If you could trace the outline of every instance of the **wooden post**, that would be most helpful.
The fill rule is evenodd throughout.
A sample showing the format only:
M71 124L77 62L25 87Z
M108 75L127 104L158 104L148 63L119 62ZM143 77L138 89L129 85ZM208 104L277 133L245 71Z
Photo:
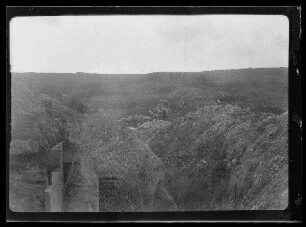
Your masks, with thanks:
M48 186L45 191L45 211L48 212L60 212L62 211L63 203L63 176L62 171L63 170L59 169L53 172L52 173L52 185Z

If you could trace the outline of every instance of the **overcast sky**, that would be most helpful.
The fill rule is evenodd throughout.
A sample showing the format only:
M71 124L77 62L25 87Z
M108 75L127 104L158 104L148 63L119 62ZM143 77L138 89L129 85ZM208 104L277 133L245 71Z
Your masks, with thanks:
M83 16L27 17L14 18L10 24L10 49L11 71L16 72L73 72L110 73L147 73L157 71L202 71L218 69L225 69L267 67L288 67L289 24L287 18L283 16L217 15L207 15L205 16Z

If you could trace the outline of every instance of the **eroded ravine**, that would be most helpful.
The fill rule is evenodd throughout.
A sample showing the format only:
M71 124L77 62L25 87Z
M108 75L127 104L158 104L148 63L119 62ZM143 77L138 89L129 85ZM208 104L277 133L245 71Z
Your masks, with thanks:
M75 162L71 170L69 179L66 185L65 211L70 212L109 212L124 211L128 212L139 211L150 211L177 210L175 202L163 184L164 172L164 166L160 159L152 152L148 146L135 135L131 134L130 137L123 141L118 141L110 145L106 148L84 155L79 155L79 162Z

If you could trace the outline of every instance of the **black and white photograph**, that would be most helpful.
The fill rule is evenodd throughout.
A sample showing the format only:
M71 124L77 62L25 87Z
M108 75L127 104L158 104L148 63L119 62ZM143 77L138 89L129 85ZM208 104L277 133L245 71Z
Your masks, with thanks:
M115 15L75 15L21 16L13 17L9 23L9 56L11 80L11 138L9 142L9 182L8 189L9 209L14 212L172 212L274 210L284 210L289 206L288 182L289 144L288 115L289 19L283 15L222 14L184 15Z

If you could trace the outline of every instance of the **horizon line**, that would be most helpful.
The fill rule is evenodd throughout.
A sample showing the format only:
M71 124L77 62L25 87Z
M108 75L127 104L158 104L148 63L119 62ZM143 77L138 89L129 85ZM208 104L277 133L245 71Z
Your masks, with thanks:
M11 74L18 73L43 73L62 74L90 74L109 75L140 75L158 73L199 73L206 72L219 71L234 70L257 69L261 69L284 68L288 68L288 66L281 66L277 67L255 67L257 68L252 67L238 68L220 69L207 70L199 71L156 71L140 73L111 73L93 72L84 72L80 71L76 72L46 72L30 71L16 72L10 71Z

